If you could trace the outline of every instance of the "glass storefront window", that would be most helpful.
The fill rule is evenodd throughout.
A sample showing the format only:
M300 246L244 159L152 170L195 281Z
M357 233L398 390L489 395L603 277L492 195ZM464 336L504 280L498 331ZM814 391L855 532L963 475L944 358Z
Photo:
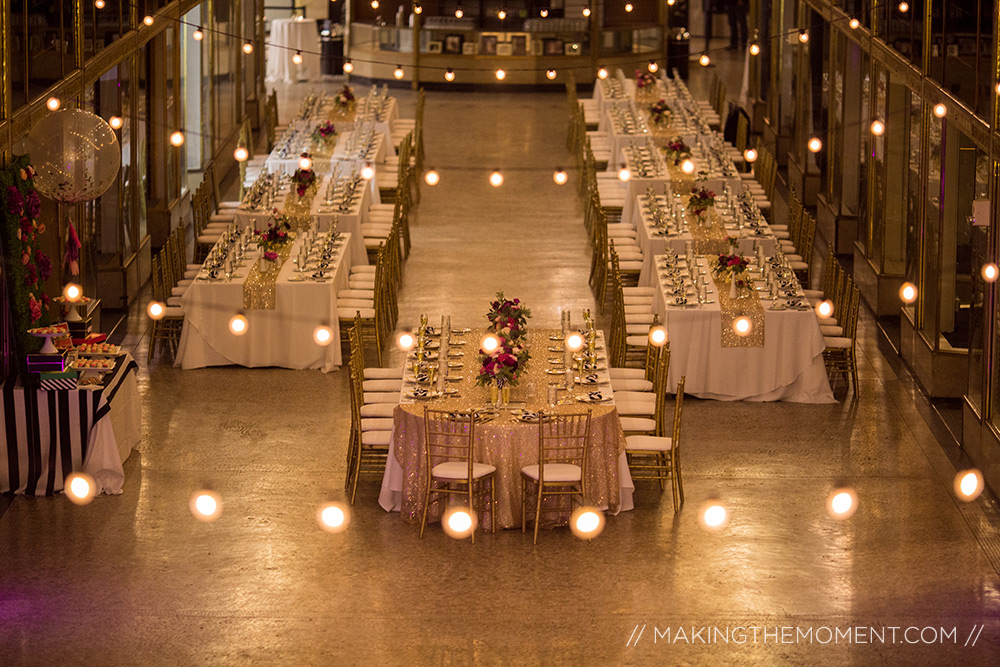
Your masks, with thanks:
M48 2L12 3L10 21L10 58L8 74L11 82L11 109L15 110L40 97L44 91L75 70L75 43L73 35L73 4L67 0L53 0Z
M917 302L919 315L918 326L929 346L933 349L937 349L938 306L940 291L939 280L940 276L939 247L942 210L942 197L944 190L944 152L946 148L943 136L943 122L925 110L923 115L927 126L927 169L923 243L921 250L920 297Z

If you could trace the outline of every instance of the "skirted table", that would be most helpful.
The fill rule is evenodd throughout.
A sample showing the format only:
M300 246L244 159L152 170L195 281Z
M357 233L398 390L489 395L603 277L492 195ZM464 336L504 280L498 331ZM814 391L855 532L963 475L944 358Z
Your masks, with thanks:
M321 48L316 19L289 18L272 20L270 35L266 52L266 77L268 81L282 81L287 83L318 78L321 74L320 69L320 52ZM292 60L296 53L301 51L302 63L297 65Z
M137 365L130 355L122 354L100 387L47 391L28 389L9 379L3 387L0 425L6 441L0 448L0 491L29 495L52 495L61 491L66 477L73 472L85 472L94 478L98 492L121 494L124 478L123 463L141 438L141 409L136 378Z

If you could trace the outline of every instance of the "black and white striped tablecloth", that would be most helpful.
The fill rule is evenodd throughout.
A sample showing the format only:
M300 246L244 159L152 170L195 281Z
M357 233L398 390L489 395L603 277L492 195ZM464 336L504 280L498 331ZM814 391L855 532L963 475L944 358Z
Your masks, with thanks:
M0 492L11 492L29 495L52 495L62 489L64 478L72 472L82 470L91 443L91 436L96 424L107 417L113 400L127 375L137 370L137 365L130 355L121 355L111 373L106 374L103 388L48 391L26 389L11 378L3 385L0 429L5 441L0 450Z

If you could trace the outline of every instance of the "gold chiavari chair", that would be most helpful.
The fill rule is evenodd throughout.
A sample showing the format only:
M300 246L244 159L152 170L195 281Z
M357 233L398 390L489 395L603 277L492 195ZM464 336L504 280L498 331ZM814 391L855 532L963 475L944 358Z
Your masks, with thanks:
M658 436L662 435L660 416L664 409L665 397L667 392L670 356L670 349L664 347L657 357L652 392L624 391L615 391L616 408L619 412L623 431L627 434L650 435Z
M836 256L833 244L828 242L826 256L824 260L824 274L823 281L818 289L810 289L806 286L803 291L806 297L814 304L826 298L833 298L839 265Z
M389 294L386 268L388 251L383 243L376 261L373 282L363 284L371 287L371 301L365 298L357 299L342 298L343 292L338 295L337 313L343 340L344 334L354 322L355 317L361 317L361 332L362 340L366 340L374 343L379 367L382 365L382 343L388 327L389 313L387 301ZM362 285L349 283L352 292L367 294L367 291L358 289Z
M826 347L823 354L826 365L828 371L843 373L846 379L847 372L851 373L852 385L855 396L859 395L856 353L856 335L860 301L860 290L851 284L847 304L842 318L843 335L835 337L824 337Z
M184 319L183 308L179 306L166 305L164 318L152 321L147 357L147 364L151 363L157 342L169 348L172 354L176 354L176 348L179 343ZM163 281L163 252L152 257L151 269L153 288L153 299L167 305L166 292Z
M476 487L488 482L489 504L488 508L491 519L491 533L496 531L496 501L495 466L475 461L474 451L475 437L475 413L471 411L462 413L434 410L424 408L426 481L425 495L420 534L424 534L430 503L455 496L465 498L470 510L476 511ZM471 542L475 541L475 530L472 531Z
M683 504L684 500L679 451L680 443L681 417L684 395L685 376L678 381L672 427L666 424L667 411L663 408L658 415L660 433L671 432L670 436L631 435L626 437L625 451L632 479L657 479L662 492L665 488L665 480L670 479L672 486L674 511L677 512Z
M652 392L654 388L654 380L659 356L664 347L647 342L645 364L643 368L616 367L612 365L609 370L613 392L630 391ZM609 344L609 351L614 349L613 344Z
M522 532L526 532L529 490L535 490L534 525L533 544L537 544L538 533L542 512L564 512L561 508L543 509L544 497L569 497L571 506L574 498L578 498L581 505L585 503L586 493L586 474L590 443L591 410L585 413L552 415L544 414L539 415L539 437L538 464L521 467L521 514Z
M361 476L380 477L384 474L392 432L392 416L386 416L365 416L364 378L364 361L359 332L357 327L352 327L350 335L351 341L351 353L349 365L351 398L351 413L352 417L345 485L345 489L350 495L351 505L355 501L358 481Z

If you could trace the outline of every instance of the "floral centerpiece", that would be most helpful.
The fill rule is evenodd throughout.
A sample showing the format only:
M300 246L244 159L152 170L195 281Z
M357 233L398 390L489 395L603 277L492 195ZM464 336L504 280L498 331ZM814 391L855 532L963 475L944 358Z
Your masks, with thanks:
M334 96L333 100L336 111L342 115L346 114L354 107L356 100L353 90L350 86L345 84L341 90Z
M688 201L688 209L697 216L701 216L711 207L715 205L715 193L703 187L701 188L696 187L692 188L690 197Z
M529 309L523 306L518 299L509 300L505 298L503 292L499 292L486 317L490 323L489 331L498 339L499 344L495 350L489 352L480 350L480 370L475 383L480 386L494 386L501 389L518 385L519 377L531 357L524 340L527 333L526 323L531 314Z
M649 111L653 124L659 126L664 126L670 123L672 114L671 110L664 99L661 99L650 106Z
M668 142L663 148L665 156L668 160L673 160L674 167L678 165L684 160L691 158L692 154L690 148L680 137L676 137Z
M647 71L639 69L635 69L635 75L636 85L638 89L643 89L649 87L653 87L655 84L655 76L651 73Z
M258 247L263 251L262 258L270 262L276 262L279 257L279 250L292 240L289 232L291 228L285 216L280 216L277 209L272 209L276 219L269 223L265 230L255 230L254 234L257 238Z
M304 169L300 167L294 173L292 177L292 181L295 185L298 196L301 197L305 195L309 189L316 185L317 180L317 176L315 172L312 168ZM308 153L302 153L301 158L312 158Z
M327 121L317 125L314 129L311 136L314 142L318 145L329 148L336 138L337 134L334 124Z
M725 282L736 281L738 287L743 287L746 280L745 274L749 264L749 260L740 254L728 254L722 253L711 263L710 267L714 276L718 279Z

